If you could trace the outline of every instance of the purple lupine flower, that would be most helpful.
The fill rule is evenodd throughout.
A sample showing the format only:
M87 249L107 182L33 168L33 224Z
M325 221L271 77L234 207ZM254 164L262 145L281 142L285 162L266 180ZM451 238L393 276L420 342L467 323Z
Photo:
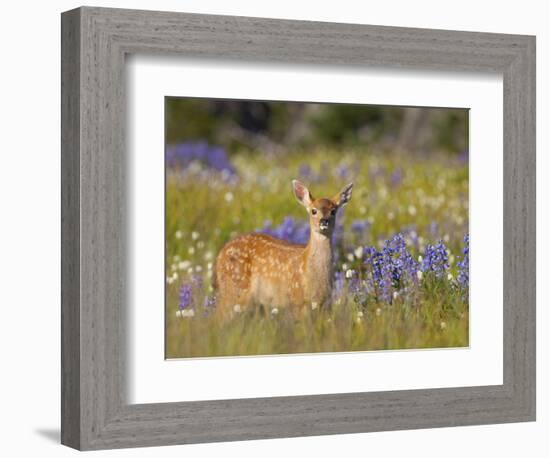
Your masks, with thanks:
M339 297L342 293L344 288L344 275L342 271L337 270L334 272L333 287L332 291L333 293L333 298L335 299Z
M384 249L389 252L393 265L392 279L396 282L402 282L411 280L415 282L417 278L416 273L418 269L418 264L407 249L405 239L402 234L399 233L386 242Z
M383 282L383 266L384 262L382 252L378 251L375 247L370 246L364 248L363 259L363 263L366 268L367 276L367 283L370 288L375 291L379 290L381 285L386 288L389 286L387 282ZM385 296L388 291L385 291L383 295Z
M403 279L408 274L410 274L409 270L415 267L415 262L412 258L406 247L406 241L401 233L395 235L390 239L385 241L381 253L381 259L383 264L387 265L388 270L391 274L391 279L393 283L397 283Z
M461 287L465 289L469 289L469 234L465 234L464 238L463 259L457 263L459 269L458 276L458 282Z
M350 230L355 233L359 235L362 234L369 229L370 225L370 223L366 220L355 220L351 223L350 228Z
M236 169L231 163L225 150L219 146L211 146L204 142L186 142L166 147L166 163L168 167L185 169L193 161L199 162L209 169L220 172L229 177L236 175Z
M207 317L210 313L214 312L216 305L216 299L215 295L206 295L203 302L202 313L203 311L203 316Z
M350 170L349 167L344 164L340 164L336 167L335 171L335 175L339 178L345 180L347 179L350 174Z
M305 163L299 166L298 173L301 178L308 180L308 181L312 179L313 175L313 173L310 165Z
M358 299L361 294L361 283L360 279L355 271L351 271L352 273L351 277L349 279L349 284L348 289L350 293L352 293Z
M430 224L429 228L429 232L430 232L432 238L438 237L439 227L438 223L432 221Z
M309 239L309 225L306 221L296 222L294 218L287 216L279 226L273 227L272 226L270 221L266 221L262 229L256 231L262 233L293 243L300 244L306 244Z
M298 171L298 175L303 179L311 183L315 183L322 182L325 178L322 173L326 173L327 168L325 163L321 167L321 173L317 173L313 170L309 164L304 163L299 166Z
M437 244L433 245L429 244L426 248L422 262L421 270L425 273L433 273L437 278L441 278L449 267L447 249L444 243L440 240Z
M380 279L378 283L380 295L383 300L388 303L391 303L393 290L393 268L391 263L382 252L377 259L377 265L376 267L379 271L379 277Z
M341 248L343 244L344 234L344 227L343 223L344 215L344 208L341 208L337 213L335 219L335 223L331 243L333 250L338 251L339 247Z
M192 299L192 285L189 283L183 283L180 288L179 293L179 310L183 310L187 309L191 305Z
M374 290L381 299L391 304L394 291L410 291L409 285L417 284L417 276L418 264L407 249L405 239L402 234L397 234L390 239L385 241L380 251L373 247L365 247L363 255L367 273L367 286Z
M391 186L395 188L396 187L402 182L403 178L403 172L401 167L396 167L393 171L390 177L390 182Z
M211 295L208 295L204 297L203 308L208 309L209 309L213 308L216 304L216 300L215 296Z

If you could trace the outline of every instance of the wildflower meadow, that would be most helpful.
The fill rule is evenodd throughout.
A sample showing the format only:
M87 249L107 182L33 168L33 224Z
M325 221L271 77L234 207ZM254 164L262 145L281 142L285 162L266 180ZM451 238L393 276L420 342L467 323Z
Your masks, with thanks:
M427 154L412 154L403 148L380 147L376 142L300 145L288 147L283 151L266 148L225 146L202 138L175 142L166 146L166 302L166 358L174 358L459 347L469 346L469 275L468 166L467 153L453 154L435 149ZM216 256L226 242L242 233L261 232L296 244L306 244L309 238L308 215L292 195L291 182L298 178L316 195L330 195L349 182L354 182L353 199L338 212L332 243L334 253L332 300L329 308L312 306L310 311L299 319L289 311L264 304L257 310L240 310L237 303L231 319L222 320L216 313L216 290L213 283Z

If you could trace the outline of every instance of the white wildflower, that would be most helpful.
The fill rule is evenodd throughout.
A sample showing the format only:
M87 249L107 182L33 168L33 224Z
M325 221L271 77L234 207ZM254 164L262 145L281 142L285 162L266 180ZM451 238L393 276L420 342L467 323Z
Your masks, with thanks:
M197 248L199 249L203 249L205 245L204 241L200 240L197 243Z
M187 260L183 260L185 261L180 261L178 264L178 269L180 270L184 270L188 269L191 265L191 262Z
M211 251L207 251L204 255L204 259L207 260L207 261L212 259L213 257L213 253Z
M408 211L411 216L415 216L417 212L416 207L412 205L411 204L408 208Z
M236 313L241 313L241 308L240 304L235 304L233 308L233 311Z
M191 234L192 240L197 240L200 236L200 235L197 231L193 231Z
M418 262L421 263L422 263L423 259L423 258L420 254L418 257Z
M393 299L396 300L399 296L399 292L395 291L393 293Z
M275 316L275 314L276 316L279 312L278 308L274 307L276 308L272 308L271 313L271 315Z
M450 273L447 274L447 279L448 281L452 281L453 279L453 275Z
M364 314L362 311L358 311L357 313L357 317L360 318L361 318L365 315Z
M195 268L195 272L202 272L203 269L201 265L197 265Z
M347 269L348 271L348 265L347 263L343 263L342 266L342 270L346 271Z
M195 312L194 309L190 309L188 310L180 310L176 311L176 316L182 318L191 318L195 316Z
M213 267L213 263L212 262L208 262L207 267L208 270L211 271Z
M228 203L232 201L234 197L233 193L229 191L229 192L226 193L224 197L226 201L227 203L228 201Z
M423 278L423 272L420 270L418 270L416 274L417 276L417 278L420 282Z
M348 253L346 256L347 260L351 262L355 261L354 260L354 254L352 253Z
M177 230L175 233L176 240L177 239L181 239L183 235L182 231L181 230Z
M377 308L375 311L376 316L380 316L382 312L381 308Z
M440 326L441 330L442 330L446 329L446 325L447 326L445 322L443 320L440 324Z
M318 303L314 301L314 302L311 303L311 309L314 310L318 308Z
M354 250L354 254L357 259L361 259L363 255L363 247L359 246Z
M188 168L191 173L195 174L199 173L202 169L202 164L198 161L194 160L189 164Z
M354 270L348 269L345 273L345 277L348 279L352 278L354 272L352 271Z
M192 255L193 254L195 253L195 249L192 245L190 248L189 246L188 253Z

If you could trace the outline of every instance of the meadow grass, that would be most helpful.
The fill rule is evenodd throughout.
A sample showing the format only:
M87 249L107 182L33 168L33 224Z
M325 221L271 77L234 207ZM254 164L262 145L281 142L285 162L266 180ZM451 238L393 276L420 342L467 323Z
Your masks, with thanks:
M336 150L317 149L274 156L248 152L237 153L230 158L237 171L236 176L210 171L196 162L183 169L171 168L167 170L166 200L166 357L171 358L425 348L459 347L469 345L468 292L457 283L464 236L468 231L468 168L466 163L443 154L421 157L395 153L377 154L362 149ZM442 240L448 250L448 267L442 276L426 272L413 292L395 295L389 302L382 300L366 288L359 295L349 279L345 279L339 295L327 310L313 310L299 318L286 310L274 310L268 305L252 312L240 313L230 320L221 322L212 311L212 305L204 306L205 299L216 294L212 289L212 271L217 253L227 241L239 234L259 230L268 221L275 227L289 216L298 222L307 220L307 214L291 194L291 181L294 177L303 181L316 197L331 197L349 182L354 181L353 198L338 217L343 230L335 249L336 271L364 275L361 247L372 246L380 250L385 240L402 233L414 259L418 259L430 244ZM191 302L185 309L189 317L181 317L179 293L182 284L193 284ZM351 230L354 220L365 223Z

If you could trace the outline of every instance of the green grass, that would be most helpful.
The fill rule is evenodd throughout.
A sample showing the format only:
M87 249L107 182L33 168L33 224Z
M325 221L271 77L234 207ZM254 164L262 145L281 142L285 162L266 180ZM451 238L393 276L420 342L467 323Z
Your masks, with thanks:
M211 294L211 267L220 248L235 235L256 230L267 220L278 226L286 215L305 220L307 214L292 196L290 181L299 178L307 184L315 197L331 197L348 181L354 181L353 197L343 213L344 233L344 249L338 252L337 268L360 266L360 260L348 261L347 256L357 246L373 245L378 247L383 240L413 225L419 237L419 247L408 246L415 257L422 253L425 245L443 238L450 251L450 274L455 278L464 234L468 232L468 167L457 160L444 155L432 155L428 158L391 154L378 155L359 150L333 151L317 150L274 157L250 153L236 154L232 158L241 179L234 185L219 178L203 177L199 168L192 173L168 172L166 196L166 313L166 354L167 358L349 351L392 349L457 347L468 345L468 303L466 295L457 288L454 280L426 278L412 300L398 298L390 305L370 297L358 303L350 293L327 311L315 310L299 319L280 309L275 316L269 308L251 313L243 313L226 322L219 321L214 314L204 315L202 307L204 296ZM189 282L192 275L201 276L203 289L194 293L195 316L189 319L176 316L178 308L178 291L182 282ZM368 219L371 224L368 232L360 235L352 233L349 228L351 221ZM308 164L315 175L325 175L319 182L299 177L298 171L301 164ZM348 167L350 175L341 178L336 172L338 166ZM402 181L392 181L392 173L399 168L403 171Z

